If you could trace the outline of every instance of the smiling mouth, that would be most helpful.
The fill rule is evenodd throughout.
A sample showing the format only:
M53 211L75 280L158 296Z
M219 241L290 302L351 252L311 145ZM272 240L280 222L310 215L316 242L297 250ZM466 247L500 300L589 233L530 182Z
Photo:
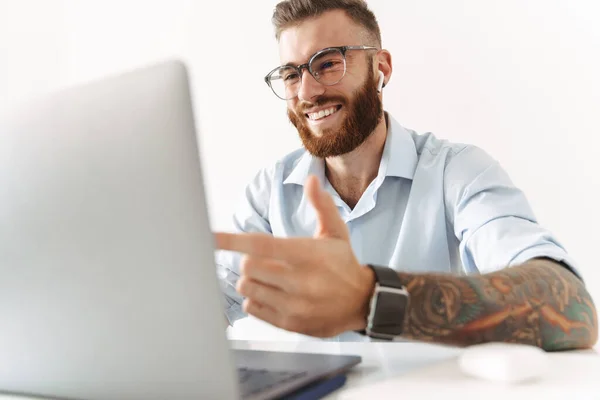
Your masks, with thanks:
M333 106L314 113L306 113L305 116L312 121L318 121L326 118L338 112L342 107L341 105L336 105L338 106Z

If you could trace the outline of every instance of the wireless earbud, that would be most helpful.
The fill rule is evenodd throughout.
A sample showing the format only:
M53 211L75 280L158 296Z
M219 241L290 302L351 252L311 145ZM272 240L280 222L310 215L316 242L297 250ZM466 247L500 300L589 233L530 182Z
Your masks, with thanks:
M378 89L377 87L378 92L381 92L384 85L384 81L385 77L383 72L381 71L379 71L379 76Z

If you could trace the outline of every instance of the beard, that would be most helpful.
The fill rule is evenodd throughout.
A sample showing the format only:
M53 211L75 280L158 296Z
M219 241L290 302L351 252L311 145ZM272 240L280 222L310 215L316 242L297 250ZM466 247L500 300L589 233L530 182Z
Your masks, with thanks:
M383 117L382 105L379 98L373 70L369 67L369 73L363 86L356 91L350 100L341 96L321 96L312 103L302 103L297 106L295 111L288 109L288 118L298 131L301 141L308 152L314 156L320 158L335 157L351 152L360 146L374 131ZM330 128L323 130L320 137L315 135L311 130L303 110L313 107L317 107L338 102L347 113L346 117L339 128Z

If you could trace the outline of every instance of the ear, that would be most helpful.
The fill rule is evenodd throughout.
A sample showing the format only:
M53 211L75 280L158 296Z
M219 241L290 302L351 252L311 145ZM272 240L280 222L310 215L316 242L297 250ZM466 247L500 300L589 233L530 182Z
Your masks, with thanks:
M387 83L391 79L392 71L392 57L388 50L383 49L378 52L377 59L377 68L379 76L378 87L378 91L381 92L381 89L386 87ZM383 79L380 78L383 73Z

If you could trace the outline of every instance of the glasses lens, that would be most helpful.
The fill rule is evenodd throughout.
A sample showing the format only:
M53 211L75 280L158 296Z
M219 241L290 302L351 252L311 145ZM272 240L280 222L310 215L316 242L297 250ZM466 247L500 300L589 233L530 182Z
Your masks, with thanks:
M273 91L279 98L286 100L294 98L298 94L298 90L300 85L300 77L296 69L289 67L281 67L272 73L269 78L270 84Z
M341 51L335 49L326 51L318 55L311 61L310 66L312 73L316 80L325 85L332 85L340 81L343 77L345 73L345 59Z

